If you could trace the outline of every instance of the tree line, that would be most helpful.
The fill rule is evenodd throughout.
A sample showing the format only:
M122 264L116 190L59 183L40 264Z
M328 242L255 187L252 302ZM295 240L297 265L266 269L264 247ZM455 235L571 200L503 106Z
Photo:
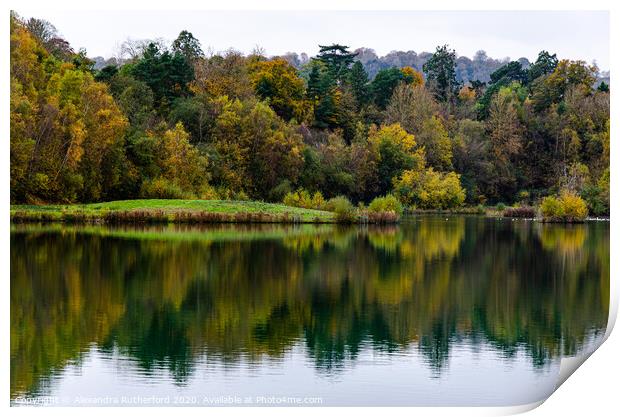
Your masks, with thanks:
M609 212L609 86L603 82L595 88L597 68L582 61L561 60L544 50L529 67L518 61L508 62L492 73L488 82L470 81L466 85L457 79L457 53L446 45L438 47L419 72L408 66L383 68L370 78L356 53L339 44L320 45L320 52L297 69L282 57L268 57L259 50L247 55L232 50L206 57L198 40L185 30L169 46L156 41L131 44L132 58L121 64L96 69L84 50L75 52L49 22L32 18L27 20L11 15L11 199L12 203L83 202L138 198L180 198L280 200L298 189L328 197L344 196L357 203L392 193L407 206L419 208L451 208L464 204L533 203L548 195L568 191L584 198L591 213L602 214Z

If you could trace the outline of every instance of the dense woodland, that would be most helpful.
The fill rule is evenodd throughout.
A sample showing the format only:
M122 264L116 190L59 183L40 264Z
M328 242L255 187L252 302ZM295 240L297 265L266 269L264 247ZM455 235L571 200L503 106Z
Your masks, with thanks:
M13 13L10 26L11 72L11 199L12 203L87 202L139 198L174 198L282 200L287 194L300 189L326 198L345 196L354 202L368 202L379 195L394 194L405 206L425 209L500 203L535 204L541 197L566 191L583 197L591 214L604 214L609 212L609 84L596 82L597 68L582 61L563 60L544 50L532 64L520 60L505 63L490 74L488 82L457 76L460 58L446 44L424 59L421 72L410 66L394 65L367 72L369 59L362 63L363 51L351 52L347 46L336 44L321 46L319 54L302 62L291 62L291 57L267 57L260 49L247 56L233 50L207 56L194 35L184 30L169 46L160 41L124 43L131 56L120 65L108 65L97 69L84 50L75 52L50 23L39 19L23 20Z

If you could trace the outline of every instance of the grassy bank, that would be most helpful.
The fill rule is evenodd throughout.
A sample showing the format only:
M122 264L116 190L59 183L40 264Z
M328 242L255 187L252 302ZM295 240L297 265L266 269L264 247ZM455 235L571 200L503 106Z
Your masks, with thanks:
M10 211L12 223L29 223L33 222L54 223L82 223L133 224L137 223L152 224L182 223L189 224L236 223L337 223L341 222L354 223L369 223L386 224L398 222L400 216L391 212L360 210L352 208L345 220L336 212L253 201L207 200L185 200L148 199L144 200L129 200L87 204L55 205L12 205ZM456 214L483 215L494 217L528 218L538 220L555 221L538 217L533 208L507 208L501 211L495 207L476 206L447 210L407 210L406 215L452 215Z
M132 200L87 204L61 205L12 205L10 212L12 222L55 222L78 223L236 223L336 223L334 213L325 211L292 207L284 205L250 201L200 200L157 200Z

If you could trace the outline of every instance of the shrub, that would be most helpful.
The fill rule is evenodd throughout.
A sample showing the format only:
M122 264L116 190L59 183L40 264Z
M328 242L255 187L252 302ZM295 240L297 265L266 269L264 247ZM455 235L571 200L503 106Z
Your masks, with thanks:
M233 194L233 200L240 201L249 201L250 199L246 192L242 190L239 191L234 193Z
M543 199L540 207L542 216L545 220L571 222L584 220L588 213L588 209L584 200L580 197L572 193L567 192L563 192L559 198L554 196L548 196Z
M392 212L399 216L403 214L403 208L401 203L395 196L391 195L387 195L384 197L378 197L372 200L368 207L368 211L376 213L385 213Z
M283 204L293 207L297 207L311 209L323 209L325 202L323 195L317 191L311 196L308 191L301 188L294 192L290 192L286 194L283 200Z
M570 221L582 220L586 218L588 214L587 206L585 202L582 198L575 194L568 193L564 193L560 198L564 208L564 214L565 220Z
M292 207L296 207L298 202L297 197L297 193L289 192L288 192L284 197L282 201L283 204Z
M324 197L321 192L318 191L313 194L311 204L311 208L319 210L322 210L325 205L325 201Z
M299 189L294 192L290 192L286 194L283 200L283 204L288 206L295 207L307 208L311 203L311 199L309 193L305 190Z
M500 202L496 204L496 210L502 212L506 209L506 205L504 203Z
M486 214L486 211L483 205L481 204L479 204L476 208L476 214L478 214L482 215Z
M434 171L432 167L424 170L405 170L400 177L394 178L394 189L396 194L403 203L410 206L425 209L451 209L456 208L462 205L465 199L465 192L460 183L460 176L454 172L444 173Z
M563 207L561 201L557 197L553 196L547 196L542 200L540 208L541 209L541 213L544 218L561 218L564 216L564 212Z
M503 211L503 216L510 218L536 218L536 211L533 207L527 206L521 206L519 207L509 207Z
M179 199L187 197L180 186L162 177L158 177L151 180L145 180L142 185L141 192L142 197L147 198L170 199Z
M341 223L350 223L356 221L356 212L355 208L352 204L346 197L342 196L338 196L330 199L325 204L325 209L334 212L336 215L336 220Z
M201 187L198 193L198 197L201 199L206 200L216 200L220 198L215 188L209 185L204 185L206 186Z

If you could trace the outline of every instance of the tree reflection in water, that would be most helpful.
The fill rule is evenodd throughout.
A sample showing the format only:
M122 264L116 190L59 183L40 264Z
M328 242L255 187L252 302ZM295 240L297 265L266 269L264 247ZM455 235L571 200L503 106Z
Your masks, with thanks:
M279 225L191 227L171 226L127 228L52 226L12 226L11 240L11 397L44 391L51 377L69 364L79 363L92 345L108 353L115 349L136 361L146 374L165 367L180 385L196 370L199 357L229 365L242 360L253 363L282 356L296 344L302 344L319 373L342 373L348 360L354 361L361 350L369 348L390 353L412 348L418 349L436 374L442 374L454 343L490 344L508 358L523 350L537 368L556 358L577 353L592 336L604 331L607 322L609 293L609 224L599 223L566 226L470 217L422 217L391 227L283 226Z

